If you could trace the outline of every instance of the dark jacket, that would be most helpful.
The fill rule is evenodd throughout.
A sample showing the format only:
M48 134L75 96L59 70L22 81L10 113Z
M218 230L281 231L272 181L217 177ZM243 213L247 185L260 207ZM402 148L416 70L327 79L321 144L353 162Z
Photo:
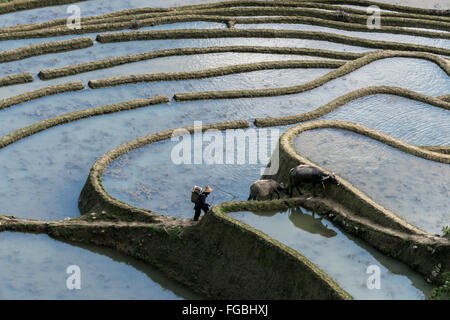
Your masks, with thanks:
M207 209L208 207L206 201L206 199L208 195L206 193L202 192L199 196L195 204L194 210L195 209L201 209L206 207Z

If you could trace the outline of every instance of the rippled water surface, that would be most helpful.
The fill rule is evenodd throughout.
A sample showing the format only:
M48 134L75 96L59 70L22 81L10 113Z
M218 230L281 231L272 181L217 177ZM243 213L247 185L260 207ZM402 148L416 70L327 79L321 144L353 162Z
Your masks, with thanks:
M82 16L92 16L110 13L121 10L127 9L149 7L160 8L177 6L219 2L218 0L143 0L130 0L126 1L120 0L95 0L93 1L86 1L76 2L76 5L80 8ZM67 13L68 7L74 4L67 4L69 5L55 6L48 7L16 12L3 15L0 21L0 27L13 26L18 24L18 20L22 24L45 22L46 21L55 19L66 18L71 15Z
M414 145L450 145L450 111L432 106L416 101L397 96L389 95L373 95L354 100L319 119L322 120L338 120L351 121L383 132L393 137Z
M402 83L406 87L432 95L438 95L447 90L449 84L443 72L436 65L416 59L404 59L414 65L414 70L429 71L431 76L427 82L404 77L410 71L404 71L399 60L397 69L384 71L376 66L397 62L395 58L375 62L343 78L334 80L321 87L306 93L290 96L249 99L198 101L156 106L83 120L48 130L9 146L0 153L0 171L6 179L0 185L3 210L19 216L49 219L78 215L76 199L94 160L115 146L132 139L160 130L193 124L194 120L203 119L204 123L259 117L296 114L314 109L347 92L368 85ZM173 92L219 89L238 89L247 85L251 88L272 87L280 84L289 85L306 82L329 71L320 69L299 70L274 70L253 72L248 74L232 75L211 79L171 82L147 83L55 95L8 108L0 112L3 117L1 131L6 134L23 126L55 115L84 108L120 102L164 93L170 96ZM421 132L427 125L434 129L428 133L429 140L421 137L421 144L440 144L446 137L436 128L445 126L448 113L434 107L422 106L405 99L399 99L399 108L385 113L392 117L398 116L397 110L410 110L415 115L420 115L420 121L416 121L416 116L409 117L407 122L399 116L397 122L405 121L404 131L418 126ZM368 123L370 127L382 131L393 126L383 119L386 106L374 108L369 98L365 112L351 112L359 104L353 103L354 107L344 106L328 116L340 119L333 114L346 113L341 119L353 121L361 119L371 114L368 119L380 117L377 122ZM34 212L27 210L31 206L41 209ZM388 97L387 108L392 108ZM228 55L218 55L217 60ZM363 69L373 72L366 74Z
M310 91L289 96L243 99L176 102L81 120L50 129L15 143L0 151L0 213L26 218L49 220L79 216L77 201L92 164L104 153L125 142L161 130L191 125L199 119L205 124L222 121L291 115L313 110L351 91L369 86L382 85L397 86L433 96L450 94L448 75L431 61L406 58L391 58L377 61ZM91 299L155 299L199 298L139 262L110 251L86 246L80 247L54 241L46 236L0 233L0 283L0 298ZM448 222L448 166L415 158L363 138L332 131L333 135L306 133L306 142L299 137L302 146L317 163L335 171L381 203L427 231L438 233L442 225ZM211 184L215 190L208 201L215 204L225 201L247 199L250 184L259 178L267 159L251 164L174 164L172 151L178 142L169 140L149 145L118 158L106 169L104 187L115 197L138 207L154 210L163 214L187 219L193 216L193 206L189 199L191 186ZM231 38L227 39L191 39L140 41L104 44L97 43L85 49L46 55L0 64L0 76L31 71L35 82L0 88L0 99L11 97L28 91L71 81L81 81L86 87L89 80L132 74L200 70L228 65L275 60L325 59L311 56L239 53L225 53L159 58L42 82L36 75L43 69L55 68L112 57L172 48L244 45L313 48L364 53L375 49L314 40L290 39ZM308 256L351 293L360 298L422 299L429 288L414 274L344 234L330 224L313 220L307 212L276 213L271 217L238 213L235 217L264 231ZM214 90L262 89L300 85L327 74L333 69L286 69L253 72L199 80L142 83L101 89L88 89L46 97L0 110L0 137L35 122L73 111L162 94L172 97L175 93ZM322 118L354 121L412 144L425 145L450 145L449 111L407 99L389 95L373 95L350 102ZM268 28L324 31L364 38L414 43L450 48L448 40L409 36L346 31L314 26L279 24L237 25L237 28ZM124 9L149 6L160 7L216 2L212 0L144 0L118 1L94 0L76 3L81 9L82 16L97 15ZM0 27L66 18L68 5L21 11L0 16ZM369 292L365 287L365 269L370 263L381 264L385 285L381 291ZM65 290L65 268L70 264L79 264L86 280L80 292ZM37 39L0 41L0 51L44 42L88 36L95 40L97 33ZM141 30L157 30L195 28L225 28L224 23L190 22L142 28ZM430 7L442 8L443 2L427 2ZM314 241L325 244L326 249L318 250ZM288 128L280 127L275 139ZM224 148L224 153L233 152L234 148ZM328 263L333 256L337 264ZM351 272L360 276L350 279ZM342 149L348 156L342 160ZM319 143L325 148L314 148ZM421 1L413 5L426 5Z
M297 208L282 212L245 212L229 213L230 216L251 226L265 233L271 237L298 251L333 278L339 285L356 299L422 299L429 294L430 286L417 274L404 265L391 258L385 256L359 240L344 233L328 221L302 208ZM368 267L374 265L379 266L381 273L380 289L368 289L367 280L370 275L366 273Z
M6 232L0 232L0 267L2 271L0 277L0 299L137 299L141 300L156 299L199 299L200 297L166 277L143 262L131 258L113 250L86 245L76 246L54 240L46 235L37 235ZM66 281L71 274L66 273L67 267L75 265L80 268L81 289L67 290Z
M294 141L294 146L298 152L320 166L333 171L354 185L383 206L394 211L409 222L433 234L442 234L441 228L450 223L450 189L448 183L450 179L450 165L432 161L413 156L356 133L333 129L320 129L301 133Z
M429 0L425 1L421 0L377 0L380 2L390 4L415 7L421 8L436 9L448 9L450 5L450 1L448 0Z
M213 112L219 109L223 113L227 113L236 119L244 119L256 117L279 116L294 114L312 110L348 92L371 85L390 85L399 86L425 94L435 96L450 92L450 83L446 74L434 63L417 59L395 58L376 61L346 76L329 82L320 87L304 93L279 97L244 99L199 101L174 103L185 114L189 114L191 108L198 109L198 105L210 108ZM216 90L251 89L270 88L297 85L311 81L331 71L330 69L285 69L281 70L269 70L198 80L145 83L93 90L89 89L47 97L18 105L0 111L1 119L0 134L5 134L29 124L56 115L84 108L120 102L136 98L144 98L158 94L165 94L170 97L177 92ZM9 97L34 89L65 82L82 80L86 85L87 80L129 74L159 72L181 70L199 70L236 63L248 63L252 61L267 61L303 58L294 56L282 55L234 54L220 54L200 55L188 57L174 57L157 59L55 80L0 88L0 94ZM200 119L216 118L211 114L204 114ZM427 81L423 81L423 74L427 74Z
M321 31L331 33L337 33L353 37L385 41L392 41L404 43L409 43L439 47L446 48L450 48L450 40L423 37L400 34L389 34L388 37L386 33L366 32L351 31L335 29L330 27L324 27L299 24L281 24L269 23L267 24L241 24L237 25L237 28L247 29L248 28L270 29L287 30L316 31ZM428 30L426 31L440 32L440 30Z
M149 209L167 215L186 219L193 217L193 205L190 201L190 191L193 185L198 185L203 187L208 184L216 190L208 199L208 203L215 204L227 201L247 200L249 193L249 186L261 176L261 172L265 167L271 152L268 152L265 160L259 155L254 164L238 164L238 150L244 150L237 144L231 148L227 147L227 138L224 133L218 140L224 145L224 153L218 151L216 164L195 164L196 157L200 156L204 159L210 159L209 155L217 155L207 147L217 145L210 142L213 138L203 137L204 145L203 150L197 147L200 137L191 135L186 138L184 146L190 146L193 156L188 160L192 164L176 164L181 161L182 153L177 152L184 140L168 140L152 144L132 151L116 160L108 167L103 179L104 186L112 196L138 207ZM274 134L275 139L266 139L267 149L274 145L273 141L277 141L280 131L270 130L268 136ZM248 152L246 163L250 162ZM247 145L247 150L254 150ZM227 162L227 158L234 159ZM188 152L188 147L183 149ZM172 177L176 177L174 181Z

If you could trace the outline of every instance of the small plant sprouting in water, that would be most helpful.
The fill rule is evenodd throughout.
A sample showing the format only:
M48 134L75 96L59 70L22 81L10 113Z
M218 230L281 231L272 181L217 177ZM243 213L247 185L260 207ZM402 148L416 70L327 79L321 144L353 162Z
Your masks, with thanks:
M444 283L440 286L433 289L430 295L427 299L430 300L450 300L450 272L446 272L442 274L442 278Z
M444 226L443 225L442 230L444 236L449 236L450 234L450 226Z

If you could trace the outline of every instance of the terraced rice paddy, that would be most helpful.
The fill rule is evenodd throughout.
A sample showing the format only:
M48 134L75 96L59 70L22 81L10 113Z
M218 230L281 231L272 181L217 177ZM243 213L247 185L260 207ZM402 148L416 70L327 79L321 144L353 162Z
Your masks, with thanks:
M313 216L311 212L301 209L295 209L285 212L244 212L231 214L233 218L240 220L266 233L272 237L303 253L309 259L333 277L346 290L354 296L363 299L420 299L429 294L430 286L417 274L406 269L399 263L393 259L380 254L356 238L347 235L337 228L331 223L320 219L317 215ZM384 288L375 292L367 290L365 282L367 276L359 271L366 269L368 265L379 265L382 269Z
M172 273L148 267L156 263L136 254L131 258L121 246L105 249L99 241L51 231L52 221L83 230L84 226L133 229L165 220L181 228L192 227L193 206L189 199L191 186L210 184L215 190L210 198L213 204L247 200L249 187L260 175L267 162L255 164L174 164L171 154L178 141L170 141L170 129L193 126L196 120L217 129L269 129L275 132L271 142L300 125L319 123L315 128L297 132L290 145L296 154L331 172L369 199L388 211L386 221L397 217L391 232L409 234L448 247L441 228L449 224L450 138L450 18L446 1L427 2L428 8L414 9L389 5L397 1L382 1L382 29L367 29L366 3L356 6L340 1L215 1L197 0L171 1L114 1L94 0L73 3L81 9L81 29L71 30L66 25L68 4L15 10L7 3L0 6L0 213L20 220L0 219L0 231L34 231L52 236L5 232L0 233L0 298L111 299L197 299L215 296L178 277L176 282ZM311 212L299 206L285 210L240 210L226 215L261 232L308 258L355 299L424 299L430 294L429 272L383 250L377 244L349 232L336 222L316 219ZM66 267L72 264L80 265L87 285L81 290L65 289ZM367 289L367 266L380 265L382 290ZM353 132L340 128L342 120L365 126ZM365 214L332 198L354 215ZM351 21L343 21L336 11L348 11ZM373 218L375 226L386 228L383 218ZM448 269L448 256L441 269ZM43 230L39 221L49 222ZM378 132L384 134L382 138L373 138Z

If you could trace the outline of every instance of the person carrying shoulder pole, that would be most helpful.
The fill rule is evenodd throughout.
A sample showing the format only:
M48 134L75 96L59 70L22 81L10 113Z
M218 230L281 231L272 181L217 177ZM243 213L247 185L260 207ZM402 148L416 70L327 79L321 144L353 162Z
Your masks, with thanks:
M206 203L206 199L208 196L213 190L209 185L207 185L204 191L200 194L195 202L195 208L194 206L195 214L193 220L194 221L198 221L199 218L201 214L201 210L203 210L205 214L209 211L210 204Z

